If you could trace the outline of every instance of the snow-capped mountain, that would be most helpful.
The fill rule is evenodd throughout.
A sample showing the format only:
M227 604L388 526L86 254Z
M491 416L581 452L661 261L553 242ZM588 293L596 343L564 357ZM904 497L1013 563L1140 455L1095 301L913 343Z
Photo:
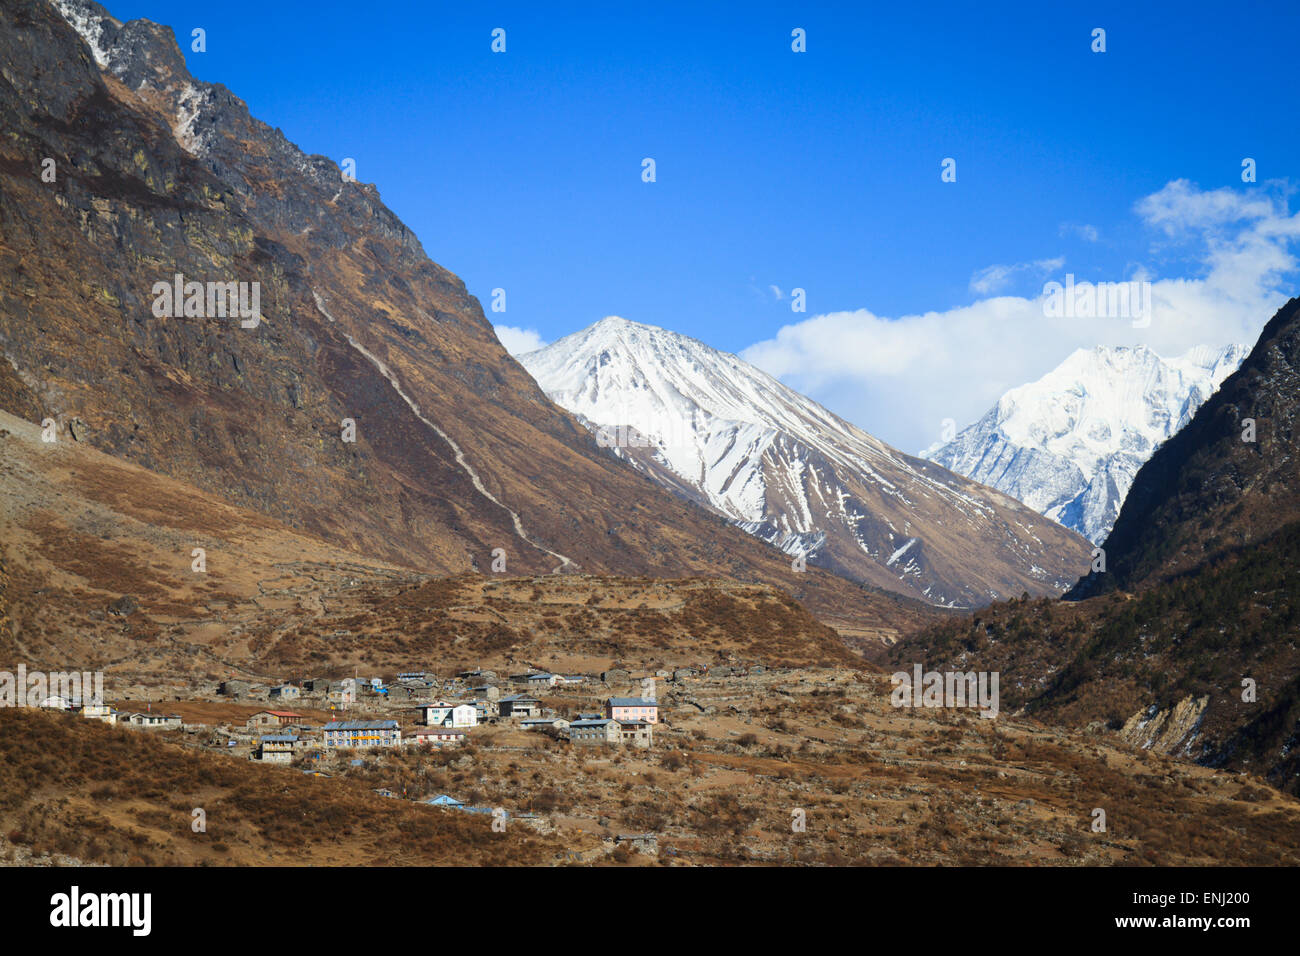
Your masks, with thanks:
M743 361L681 334L612 317L518 359L550 396L595 431L597 442L628 460L658 482L728 518L738 526L786 551L851 577L940 604L970 606L1013 595L1057 593L1072 582L1087 564L1087 542L1007 497L928 462L899 452Z
M947 442L921 453L928 459L1008 494L1099 544L1107 537L1137 471L1163 442L1182 427L1250 352L1246 346L1234 345L1221 350L1200 346L1177 358L1163 358L1146 347L1099 347L1077 350L1055 369L1037 381L1010 390L983 417Z

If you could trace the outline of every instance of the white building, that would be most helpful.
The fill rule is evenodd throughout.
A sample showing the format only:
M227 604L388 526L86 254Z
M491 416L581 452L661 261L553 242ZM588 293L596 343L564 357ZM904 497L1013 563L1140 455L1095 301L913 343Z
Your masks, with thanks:
M446 726L459 728L476 726L478 722L478 713L475 704L438 701L423 707L424 722L426 726Z
M89 703L83 705L80 710L80 715L86 719L98 720L105 723L112 724L116 723L116 713L109 705L98 703Z
M357 682L351 678L347 678L341 681L331 684L328 695L328 699L331 704L342 706L357 703Z
M465 741L467 737L466 731L443 726L428 728L416 728L406 733L403 739L404 744L416 745L427 743L434 746L457 745Z

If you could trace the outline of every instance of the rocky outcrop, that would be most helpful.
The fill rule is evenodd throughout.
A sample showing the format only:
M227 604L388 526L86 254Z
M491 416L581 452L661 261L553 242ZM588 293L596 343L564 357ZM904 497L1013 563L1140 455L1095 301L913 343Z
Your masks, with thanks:
M1209 703L1209 696L1197 698L1186 697L1170 708L1160 709L1154 705L1131 716L1124 724L1119 733L1122 738L1137 747L1168 754L1187 754L1191 752L1202 718Z

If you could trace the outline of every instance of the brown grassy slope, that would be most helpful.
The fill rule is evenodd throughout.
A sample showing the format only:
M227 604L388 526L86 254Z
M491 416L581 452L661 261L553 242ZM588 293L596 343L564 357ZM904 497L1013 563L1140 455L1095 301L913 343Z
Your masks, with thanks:
M307 776L295 769L257 764L220 754L199 754L147 733L111 727L71 715L21 709L0 710L0 829L7 841L39 854L59 853L89 863L120 865L455 865L548 864L562 856L562 844L519 825L492 833L490 817L451 812L376 795L365 785L346 780ZM206 833L192 832L193 809L206 812Z
M624 779L641 772L612 813L624 828L644 822L679 837L699 861L1044 865L1286 864L1300 859L1300 803L1247 777L1215 772L1130 748L1098 735L1065 732L1025 720L984 720L967 711L897 709L889 705L889 678L858 673L802 671L766 674L759 680L705 679L686 681L685 695L716 708L715 714L680 706L669 709L673 734L656 735L660 753L612 767L599 765L561 788L564 809L577 813L604 804L598 793L616 773ZM790 808L806 809L809 829L797 838L790 833ZM1108 831L1092 832L1092 810L1106 809Z
M761 678L704 678L662 686L665 716L652 751L579 752L537 734L501 727L476 727L471 746L444 752L369 753L359 768L328 756L320 765L343 778L322 779L231 758L224 753L186 751L151 734L88 724L70 715L0 712L0 859L12 852L6 841L105 862L372 863L480 862L547 863L573 851L589 862L620 861L595 845L600 836L649 830L658 833L662 863L705 864L1102 865L1295 865L1300 862L1300 803L1243 775L1224 773L1020 720L987 721L961 712L896 710L889 705L888 679L844 670L767 671ZM533 847L491 841L485 819L445 814L424 825L428 809L370 794L381 786L419 798L445 792L475 804L539 812L546 838L508 827L507 840L532 839ZM188 832L193 807L208 811L209 833L203 838ZM793 808L806 811L807 832L791 832ZM1107 831L1092 831L1093 809L1106 809Z
M1118 729L1137 715L1146 720L1180 705L1200 708L1179 733L1146 743L1209 763L1263 774L1277 787L1300 793L1300 544L1300 522L1294 522L1248 546L1208 559L1195 573L1149 583L1135 594L1118 592L1080 602L1042 601L997 604L965 620L951 622L916 634L891 650L892 659L903 666L919 660L928 666L1000 671L1006 707L1023 708L1044 719L1079 727L1097 721ZM1244 699L1244 679L1254 681L1254 699Z
M2 648L9 657L51 670L104 668L117 675L210 676L340 672L362 665L388 671L500 663L519 658L568 656L632 663L694 663L732 654L766 663L842 663L856 659L836 634L778 589L726 580L629 578L554 574L526 579L470 575L441 580L365 559L212 496L71 441L42 444L37 427L0 412L0 497L0 548L14 628ZM125 594L137 600L140 609L123 617L111 608ZM192 571L192 549L205 548L207 572Z
M477 665L496 668L526 662L555 670L597 671L616 664L644 670L708 664L730 659L773 666L820 666L860 662L832 629L821 624L789 597L771 588L713 579L616 578L580 575L506 578L467 575L425 583L399 592L389 588L370 593L325 622L308 622L269 641L258 657L265 667L303 672L346 661L368 668L393 666L400 670L428 669L444 675Z

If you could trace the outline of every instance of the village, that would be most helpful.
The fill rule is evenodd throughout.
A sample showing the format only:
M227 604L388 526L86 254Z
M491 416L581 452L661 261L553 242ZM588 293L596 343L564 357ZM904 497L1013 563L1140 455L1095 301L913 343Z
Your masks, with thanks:
M654 727L661 721L655 690L656 679L681 679L696 672L688 668L637 678L641 696L594 696L595 686L632 681L628 672L616 670L594 675L566 675L533 670L499 679L495 671L474 669L443 681L426 672L403 672L387 683L382 677L329 679L313 678L269 684L232 678L209 688L197 688L193 700L220 699L238 702L265 702L268 708L252 713L244 726L211 726L153 710L152 700L142 712L116 707L98 699L88 700L51 696L42 701L45 708L72 712L88 719L140 729L179 730L192 735L214 730L225 739L223 747L255 760L289 764L295 757L324 752L419 746L443 747L463 744L476 726L504 724L583 747L622 746L652 748ZM328 709L331 719L323 722L297 710L319 713Z
M760 664L748 668L702 665L639 675L617 668L594 674L565 674L536 669L504 676L478 667L444 679L425 671L402 672L391 677L311 678L264 682L236 678L194 686L187 697L174 695L173 707L193 713L193 707L235 707L250 711L245 719L197 719L170 712L166 703L153 698L135 707L134 693L112 704L101 699L47 697L41 706L124 728L169 732L187 746L265 764L288 765L319 778L350 773L387 754L427 754L468 745L485 731L510 732L535 740L537 749L560 747L593 754L626 748L653 749L656 729L671 732L660 706L656 685L665 680L681 694L683 682L713 672L722 678L766 671ZM434 807L511 817L505 808L476 806L452 794L405 794L386 786L374 789L379 796L417 798ZM654 855L657 851L654 833L619 834L614 841ZM516 811L512 818L531 823L536 814ZM519 750L517 735L506 749Z
M327 680L311 679L267 687L233 679L218 686L220 696L236 699L264 699L279 707L253 713L247 724L248 731L276 730L244 742L243 735L231 737L235 744L250 743L253 758L284 763L311 751L339 751L410 746L444 747L462 745L477 726L504 724L567 741L575 746L653 746L653 726L660 721L652 676L642 679L646 697L607 697L592 711L579 710L594 703L585 685L627 678L622 672L595 676L531 672L515 674L500 682L494 671L464 671L444 683L426 672L403 672L388 684L382 678ZM318 727L288 705L303 701L326 705L334 719Z

